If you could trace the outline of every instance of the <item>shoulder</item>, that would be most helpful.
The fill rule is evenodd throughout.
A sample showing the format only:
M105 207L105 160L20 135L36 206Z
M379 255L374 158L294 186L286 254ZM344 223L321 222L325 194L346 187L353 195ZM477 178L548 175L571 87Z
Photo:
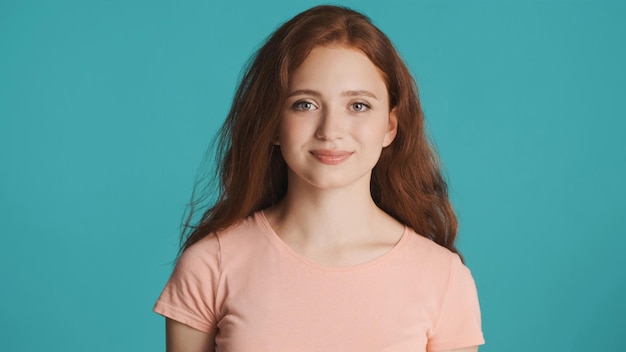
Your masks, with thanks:
M257 212L245 218L230 228L215 235L216 240L219 244L221 251L227 253L231 251L235 251L239 253L244 253L248 251L253 251L262 243L267 241L267 231L262 213L261 212Z
M461 277L471 280L471 272L464 264L459 255L408 228L408 230L402 252L402 258L414 272L421 282L428 282L430 288L440 294L447 290L451 282Z
M177 265L183 268L194 266L196 270L201 270L209 267L220 272L227 268L230 268L242 266L267 252L267 246L270 241L268 231L264 225L262 213L254 213L227 229L207 236L195 243L186 250L182 254Z
M420 301L428 305L428 309L431 319L431 325L428 332L429 339L428 350L445 350L468 346L475 346L484 343L481 330L480 309L476 286L470 270L463 263L459 255L425 237L410 231L407 241L405 256L410 259L411 263L415 269L414 274L417 290L421 294Z
M254 217L252 216L242 220L231 227L218 233L209 234L192 245L181 254L176 264L176 269L181 270L192 269L196 271L206 268L212 268L216 269L220 266L223 250L234 247L242 249L247 246L250 246L248 239L255 236L249 236L249 232L254 232Z
M255 240L258 240L259 236L264 229L258 212L241 220L227 229L216 233L210 234L200 240L189 247L183 254L191 257L202 256L209 254L216 254L230 247L236 247L240 249L247 247L253 247Z
M423 261L429 263L429 267L433 266L443 268L450 268L451 265L456 265L460 264L463 265L459 255L438 244L432 240L421 235L409 228L407 236L407 249L414 258L418 258Z

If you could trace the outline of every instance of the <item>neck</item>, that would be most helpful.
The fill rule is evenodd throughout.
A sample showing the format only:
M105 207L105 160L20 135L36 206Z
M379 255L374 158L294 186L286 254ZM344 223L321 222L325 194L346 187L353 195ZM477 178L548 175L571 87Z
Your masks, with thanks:
M334 247L357 242L370 241L379 237L384 229L388 229L391 223L397 224L391 217L378 208L371 197L369 186L369 182L358 182L345 187L328 189L322 189L297 185L290 187L284 200L277 206L266 213L271 224L278 234L287 241L304 242L317 246L326 247Z

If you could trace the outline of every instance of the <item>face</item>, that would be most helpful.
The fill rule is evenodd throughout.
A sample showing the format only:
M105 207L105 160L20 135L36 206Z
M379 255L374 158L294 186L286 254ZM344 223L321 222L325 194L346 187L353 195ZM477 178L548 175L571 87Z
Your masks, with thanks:
M276 141L289 168L289 185L307 185L324 189L360 184L369 191L371 172L379 159L382 149L392 143L396 133L397 122L394 111L390 111L386 84L377 67L359 50L342 47L316 47L290 77L288 96L285 103Z

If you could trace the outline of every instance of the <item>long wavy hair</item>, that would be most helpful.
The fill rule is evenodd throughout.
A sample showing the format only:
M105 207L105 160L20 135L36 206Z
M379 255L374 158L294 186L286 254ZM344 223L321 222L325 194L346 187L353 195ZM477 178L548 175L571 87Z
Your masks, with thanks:
M371 195L377 206L400 222L412 228L419 234L432 240L456 253L455 241L457 230L457 221L449 200L446 183L441 174L438 159L431 147L424 129L424 117L415 83L409 71L387 36L371 23L368 17L349 8L333 6L318 6L300 13L277 29L251 59L238 87L229 113L217 139L216 158L218 165L216 172L219 188L216 202L206 210L199 221L192 221L199 204L192 199L181 239L181 252L204 237L228 229L253 213L276 204L282 200L287 190L287 167L278 148L273 144L287 92L290 75L305 59L314 47L336 45L357 49L364 53L381 72L386 83L391 109L395 108L398 122L396 137L390 146L384 148L377 164L373 169L371 183Z

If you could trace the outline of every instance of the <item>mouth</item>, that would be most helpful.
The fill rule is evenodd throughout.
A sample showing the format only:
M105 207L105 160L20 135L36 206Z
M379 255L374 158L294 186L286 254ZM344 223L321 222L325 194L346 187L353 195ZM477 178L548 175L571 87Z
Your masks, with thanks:
M341 163L348 159L353 153L347 151L325 150L313 150L309 153L319 161L324 164L331 165L336 165Z

